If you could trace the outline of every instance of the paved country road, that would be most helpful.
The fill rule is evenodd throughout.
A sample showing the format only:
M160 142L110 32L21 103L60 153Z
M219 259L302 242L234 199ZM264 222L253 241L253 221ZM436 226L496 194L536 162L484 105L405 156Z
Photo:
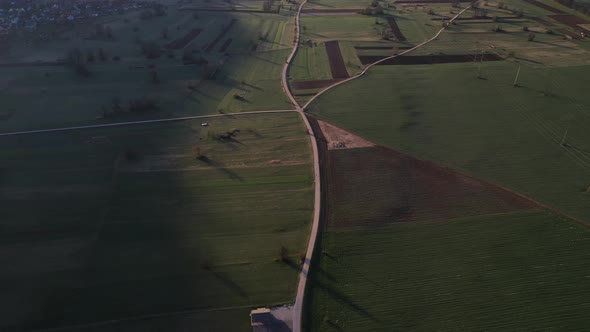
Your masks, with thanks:
M197 116L192 116L171 118L148 120L124 122L100 124L94 125L74 126L70 127L56 128L33 130L0 133L0 137L5 136L12 136L29 134L46 133L88 129L136 125L156 123L183 121L198 119L203 119L215 117L235 116L242 115L254 114L275 113L294 112L297 110L263 110L259 111L255 111L232 113L217 114Z
M335 87L353 80L362 76L372 67L384 61L406 54L419 48L435 40L447 27L441 28L433 37L419 44L412 48L398 54L380 60L366 66L363 71L354 76L329 86L322 90L302 106L296 101L289 88L287 80L287 74L290 64L296 53L299 45L300 35L300 18L302 9L308 0L304 0L299 7L295 17L295 36L293 49L286 61L283 68L281 81L283 89L302 118L310 135L314 160L314 181L315 185L314 208L313 221L307 250L303 265L301 269L296 296L295 304L293 308L293 332L302 332L302 318L303 306L309 271L317 238L319 226L321 197L319 159L317 142L312 128L304 112L311 102L321 95ZM468 6L449 20L450 24L472 6Z

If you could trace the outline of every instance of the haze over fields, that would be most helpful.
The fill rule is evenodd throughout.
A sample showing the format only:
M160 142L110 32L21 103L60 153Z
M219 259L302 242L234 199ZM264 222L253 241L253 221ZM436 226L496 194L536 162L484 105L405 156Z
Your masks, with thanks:
M590 100L587 81L590 76L590 2L581 0L393 0L153 0L0 0L0 265L0 331L453 331L590 330L590 264Z

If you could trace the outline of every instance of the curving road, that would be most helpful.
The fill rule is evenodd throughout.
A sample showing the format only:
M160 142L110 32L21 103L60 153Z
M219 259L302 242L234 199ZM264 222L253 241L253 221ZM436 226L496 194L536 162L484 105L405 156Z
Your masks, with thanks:
M287 80L287 74L291 63L297 52L300 39L300 18L302 9L308 0L304 0L300 5L295 16L295 31L293 48L283 67L281 80L282 88L301 117L308 131L313 154L314 190L314 208L312 226L305 258L300 273L295 302L293 309L293 332L301 332L302 312L303 304L307 281L308 272L315 247L319 227L321 198L319 157L317 141L316 141L313 130L303 110L291 92Z
M302 107L304 109L308 107L314 100L326 92L334 88L335 87L353 80L362 76L371 68L376 65L382 62L404 55L417 49L435 40L447 27L442 27L433 37L411 48L399 53L400 54L390 56L377 61L368 65L358 74L342 81L336 83L325 88L319 92L307 101ZM458 17L472 6L467 6L448 21L449 25Z
M295 303L293 310L293 332L301 332L303 304L309 270L317 238L319 226L321 197L320 190L320 173L318 149L317 142L312 128L304 111L316 98L335 87L363 76L372 67L380 63L399 56L409 53L435 40L447 27L441 28L433 37L403 52L380 60L366 66L360 73L345 80L338 82L323 89L309 100L302 106L297 102L290 90L287 80L287 74L290 65L298 49L300 37L300 16L302 9L308 0L304 0L298 8L295 18L295 35L293 49L286 61L282 73L281 81L283 89L302 118L310 135L314 161L314 181L315 185L314 206L313 223L305 258L300 274ZM449 20L450 24L472 6L468 6Z

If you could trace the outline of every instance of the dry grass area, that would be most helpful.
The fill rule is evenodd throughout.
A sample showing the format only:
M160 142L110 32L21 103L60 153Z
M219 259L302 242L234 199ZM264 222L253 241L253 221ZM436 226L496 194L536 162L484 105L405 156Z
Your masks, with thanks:
M345 149L367 147L371 147L375 145L375 144L361 137L336 126L330 124L324 121L318 120L318 123L320 127L324 137L326 139L326 143L329 150L336 149Z

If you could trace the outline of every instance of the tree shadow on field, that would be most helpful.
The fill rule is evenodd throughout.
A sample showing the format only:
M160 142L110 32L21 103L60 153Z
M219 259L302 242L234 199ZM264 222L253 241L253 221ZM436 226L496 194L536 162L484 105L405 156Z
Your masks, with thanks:
M248 295L244 289L236 283L224 273L216 272L212 272L215 278L220 281L231 290L235 293L237 294L241 297L245 299L249 299Z
M200 156L199 160L209 165L226 174L229 178L242 182L246 181L242 177L235 172L227 168L222 164L213 160L206 156Z
M372 321L379 322L379 319L378 319L366 309L354 302L354 300L349 296L343 293L327 283L321 281L317 278L313 278L308 279L312 287L316 287L328 294L328 296L337 301L343 305L352 309L356 312L364 317L371 319Z
M258 56L254 54L253 53L252 57L264 62L266 62L275 65L279 66L283 64L281 63L272 61L263 57Z

